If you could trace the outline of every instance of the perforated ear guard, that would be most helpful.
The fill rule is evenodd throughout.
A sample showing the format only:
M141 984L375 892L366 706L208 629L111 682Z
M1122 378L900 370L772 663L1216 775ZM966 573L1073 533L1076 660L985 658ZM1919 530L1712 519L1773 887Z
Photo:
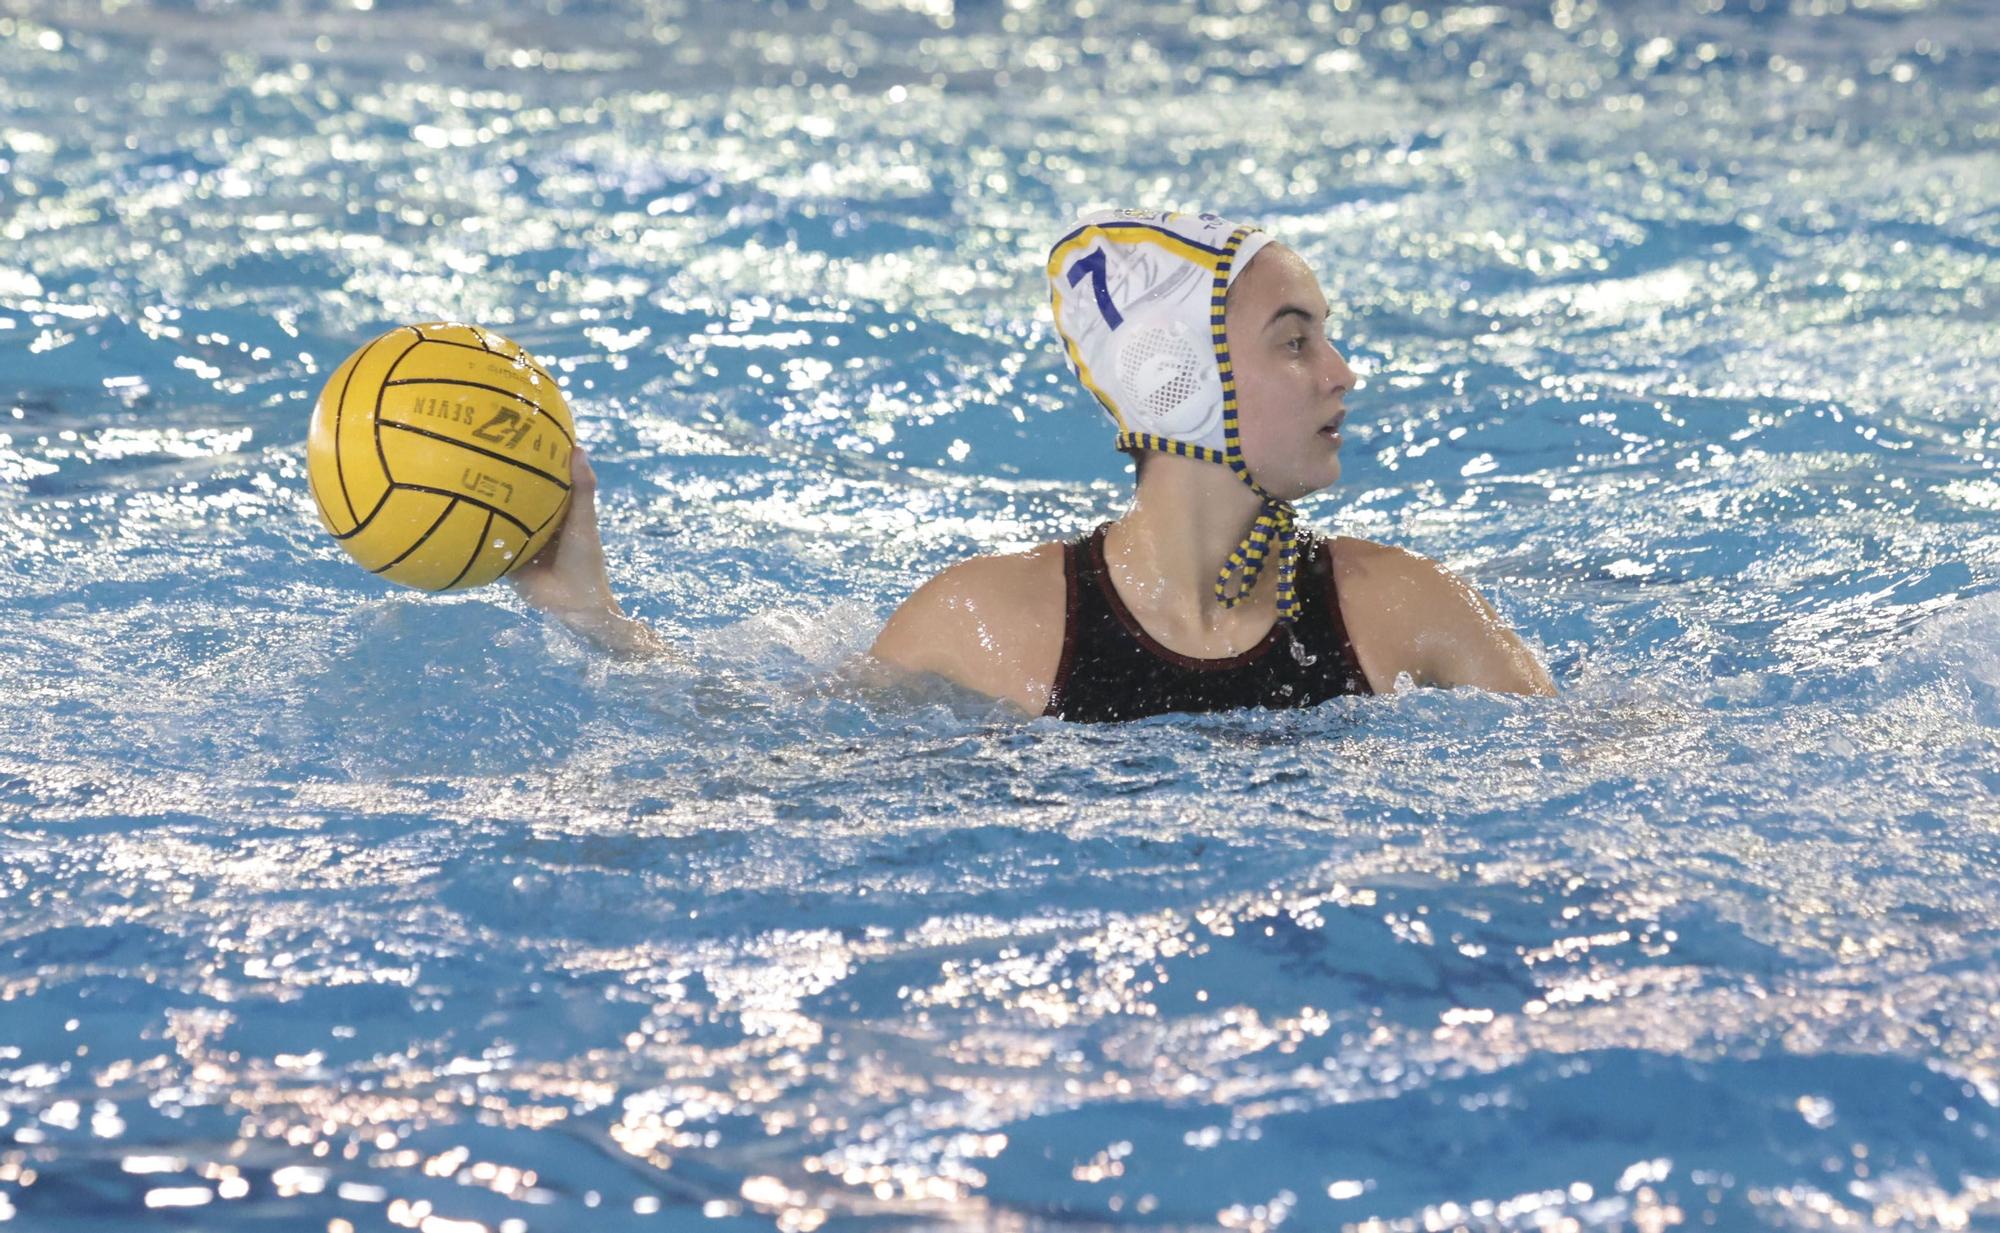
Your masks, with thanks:
M1222 414L1222 391L1211 342L1207 335L1169 313L1129 314L1118 333L1114 370L1119 402L1131 430L1199 442L1219 434Z

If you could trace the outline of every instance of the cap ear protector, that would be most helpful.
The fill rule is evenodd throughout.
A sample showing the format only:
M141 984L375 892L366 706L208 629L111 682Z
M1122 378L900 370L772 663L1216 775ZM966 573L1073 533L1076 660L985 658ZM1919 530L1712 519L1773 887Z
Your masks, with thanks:
M1116 210L1089 214L1052 249L1046 267L1055 322L1070 366L1120 426L1117 448L1154 450L1225 465L1265 501L1253 528L1221 568L1214 589L1223 606L1234 606L1249 595L1266 560L1276 551L1278 619L1289 626L1295 613L1296 544L1292 506L1268 494L1252 477L1241 454L1234 379L1224 321L1227 292L1235 277L1271 238L1215 215Z
M1113 385L1132 431L1197 442L1221 437L1222 387L1208 338L1170 313L1151 313L1140 317L1127 316L1114 346Z

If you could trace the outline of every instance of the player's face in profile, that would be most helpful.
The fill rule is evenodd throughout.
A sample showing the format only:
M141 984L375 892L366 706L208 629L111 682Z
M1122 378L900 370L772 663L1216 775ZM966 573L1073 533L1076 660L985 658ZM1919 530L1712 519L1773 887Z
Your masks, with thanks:
M1225 325L1237 392L1242 452L1251 474L1266 491L1281 499L1293 500L1332 485L1340 477L1341 422L1345 419L1344 399L1356 376L1325 335L1328 305L1309 266L1291 250L1273 242L1258 253L1234 283L1227 302Z

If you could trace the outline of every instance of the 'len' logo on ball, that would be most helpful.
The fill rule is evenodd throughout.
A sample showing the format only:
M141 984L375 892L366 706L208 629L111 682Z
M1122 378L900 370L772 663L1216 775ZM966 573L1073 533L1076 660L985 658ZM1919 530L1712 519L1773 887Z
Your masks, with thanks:
M512 484L470 467L464 471L461 482L468 494L491 497L498 496L503 504L512 504L514 489Z

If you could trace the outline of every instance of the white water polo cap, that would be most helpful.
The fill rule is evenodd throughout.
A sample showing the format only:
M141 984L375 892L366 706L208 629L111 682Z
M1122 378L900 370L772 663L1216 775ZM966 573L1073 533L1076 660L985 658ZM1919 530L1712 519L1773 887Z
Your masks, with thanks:
M1052 248L1047 267L1054 318L1072 369L1112 416L1120 430L1119 448L1155 448L1223 463L1230 450L1231 425L1225 423L1227 352L1222 330L1223 302L1234 278L1271 237L1214 215L1109 209L1088 214Z

